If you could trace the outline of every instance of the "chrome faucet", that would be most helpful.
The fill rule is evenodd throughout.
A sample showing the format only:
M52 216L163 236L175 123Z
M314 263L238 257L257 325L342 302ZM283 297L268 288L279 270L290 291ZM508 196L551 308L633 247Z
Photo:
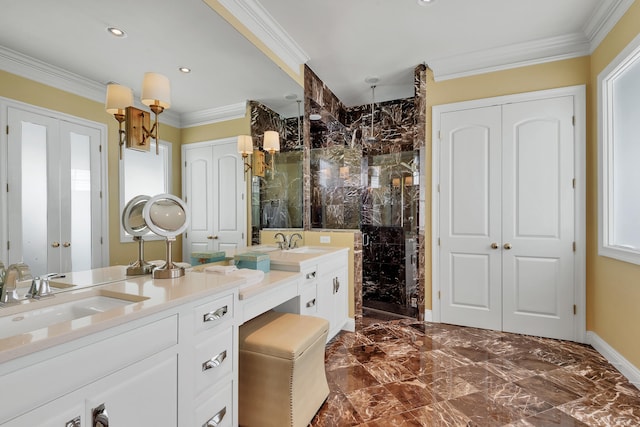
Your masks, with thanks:
M32 276L28 266L23 263L19 263L15 264L11 264L6 270L4 283L0 292L0 304L8 304L18 302L19 298L17 292L17 285L19 281L30 280Z
M300 233L295 233L290 236L289 241L288 248L290 249L297 248L298 239L300 241L302 241L304 239ZM297 238L297 240L294 240L294 238Z
M50 287L49 280L52 278L59 277L58 273L51 273L44 276L33 278L30 289L26 296L28 298L39 299L45 297L54 295Z
M278 245L279 249L284 250L289 248L289 241L288 237L281 232L277 232L274 236ZM281 237L282 239L280 242L277 237Z

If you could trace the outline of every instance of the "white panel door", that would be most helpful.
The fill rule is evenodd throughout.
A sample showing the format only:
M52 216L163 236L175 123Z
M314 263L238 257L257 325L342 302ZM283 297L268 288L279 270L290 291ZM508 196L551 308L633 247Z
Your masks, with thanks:
M53 272L69 272L75 270L87 270L102 266L101 225L103 221L100 196L101 192L100 130L85 126L10 107L8 111L9 133L9 150L8 179L10 192L8 196L9 214L8 235L10 244L9 263L22 261L28 264L34 276Z
M574 194L573 181L574 175L573 96L509 104L503 107L503 249L503 331L515 332L557 338L572 338L574 329L573 321L574 287Z
M191 219L189 227L186 233L186 242L184 251L183 260L189 260L192 252L214 251L214 241L208 237L213 235L213 205L214 201L212 185L213 165L212 150L211 146L200 146L196 147L183 149L184 173L184 199L191 210Z
M448 323L565 339L574 339L574 254L573 250L575 214L574 201L574 157L573 96L568 96L442 113L440 117L440 256L441 320Z
M502 318L500 250L495 248L501 241L501 206L500 193L494 190L500 186L501 124L499 107L482 108L445 113L441 115L441 132L440 227L441 317L442 322L500 330Z
M207 144L200 144L183 148L184 174L184 184L183 193L191 211L191 221L186 236L182 259L189 260L192 252L215 251L224 251L232 255L236 248L245 246L246 220L246 203L245 199L246 187L244 176L243 161L238 153L235 138Z

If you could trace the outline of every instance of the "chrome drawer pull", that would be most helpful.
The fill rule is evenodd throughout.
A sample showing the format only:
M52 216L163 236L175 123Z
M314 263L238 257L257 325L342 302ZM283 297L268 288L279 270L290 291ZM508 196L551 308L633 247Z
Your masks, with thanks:
M226 414L226 407L223 407L221 410L204 424L203 423L202 427L217 427L223 419Z
M225 349L224 351L220 353L212 359L208 360L202 364L202 371L205 371L214 368L218 367L226 358L227 356L227 352Z
M227 313L228 309L226 305L225 306L217 309L217 310L204 314L203 319L204 322L206 322L218 320L222 318Z
M306 279L308 280L315 279L316 277L317 272L315 271L311 272L306 274Z
M316 299L315 298L311 300L306 303L306 307L309 308L315 306L316 302Z
M81 417L79 416L65 423L65 427L81 427Z
M92 410L92 416L93 418L92 423L92 427L109 427L109 416L107 412L105 404L103 403L97 407Z

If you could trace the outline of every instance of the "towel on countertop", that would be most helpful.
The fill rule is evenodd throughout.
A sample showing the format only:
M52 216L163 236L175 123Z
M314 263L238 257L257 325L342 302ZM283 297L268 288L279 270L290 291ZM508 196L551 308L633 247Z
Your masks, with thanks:
M205 272L209 272L214 273L226 275L230 274L238 270L236 266L234 265L212 265L214 266L209 266L204 269Z
M236 277L240 277L245 279L246 283L240 286L241 289L250 286L260 283L264 278L265 273L263 271L244 268L239 269L235 266L220 266L216 265L205 268L205 272L210 273L226 275Z

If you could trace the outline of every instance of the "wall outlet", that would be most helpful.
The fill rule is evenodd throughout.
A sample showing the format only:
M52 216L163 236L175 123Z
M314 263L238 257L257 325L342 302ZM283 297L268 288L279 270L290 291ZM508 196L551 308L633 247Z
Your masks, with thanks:
M330 236L320 236L320 243L329 244L331 240Z
M416 297L412 297L411 300L411 307L416 308L417 306L417 299Z

